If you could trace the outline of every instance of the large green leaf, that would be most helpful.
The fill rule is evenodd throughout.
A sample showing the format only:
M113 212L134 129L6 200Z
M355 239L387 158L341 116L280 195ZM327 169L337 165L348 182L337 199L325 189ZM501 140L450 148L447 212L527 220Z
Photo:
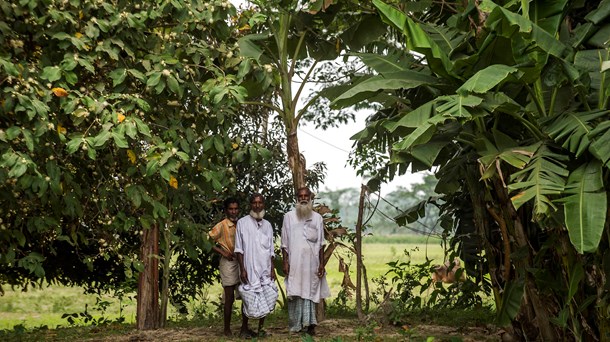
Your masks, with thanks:
M256 42L267 39L267 35L257 34L248 35L240 38L238 42L240 49L240 53L242 56L252 58L256 60L260 60L259 59L263 53L263 50L258 46Z
M493 130L495 144L484 136L477 140L478 151L481 156L479 162L483 168L482 179L487 179L495 175L502 175L499 161L503 161L518 169L522 169L531 159L535 152L539 147L541 143L537 143L527 146L519 146L517 142L507 135L502 132L497 130Z
M404 13L393 7L379 0L373 0L373 3L381 13L385 21L402 31L406 38L407 45L407 49L418 52L426 56L426 60L431 70L436 74L449 79L460 79L460 77L450 72L452 68L451 62L448 56L449 51L444 51L422 28ZM421 24L423 27L426 24Z
M383 23L381 21L379 17L375 15L364 15L363 18L350 27L341 34L341 40L353 51L357 51L367 44L376 39L387 31L387 26Z
M569 2L568 0L554 0L552 1L535 1L531 2L531 14L529 17L534 23L550 34L557 32L561 23L564 18L564 12Z
M578 157L589 148L590 140L588 136L593 129L591 122L609 113L606 111L594 111L592 112L586 112L578 113L570 112L555 116L545 122L545 130L553 139Z
M432 137L436 131L436 125L441 124L450 119L450 117L438 115L429 119L423 124L418 127L410 134L402 140L397 143L393 145L392 149L398 152L407 151L407 152L411 149L416 145L427 143Z
M515 318L520 308L524 293L524 282L519 279L506 285L504 293L502 300L501 306L497 313L497 317L498 325L503 326L510 325L511 321Z
M603 121L596 126L589 134L588 137L592 142L589 147L591 154L600 160L604 164L608 167L610 167L610 121Z
M590 252L594 252L598 247L604 227L606 217L607 205L607 195L604 189L602 178L602 164L598 161L592 161L578 168L570 174L565 190L566 196L560 200L564 203L565 222L568 229L570 240L579 253Z
M550 215L551 209L555 210L556 206L553 204L551 196L560 195L564 189L565 179L569 173L564 163L568 160L567 156L562 154L554 153L545 145L541 145L526 168L512 175L511 180L515 182L507 186L510 191L519 191L511 199L514 206L518 208L530 200L534 200L534 215L541 216Z
M587 14L586 19L589 20L595 24L598 24L602 22L602 21L610 16L610 1L606 0L602 0L604 1L600 1L598 8L594 10Z
M402 127L416 128L423 124L433 115L434 111L434 106L437 100L433 100L424 104L400 117L397 121L388 121L384 123L384 127L390 132L394 132L397 128Z
M414 60L412 55L403 53L395 53L397 52L384 55L373 53L355 53L351 55L359 57L362 62L368 67L381 74L410 70Z
M508 66L500 64L496 64L479 71L464 83L456 92L463 95L467 94L469 92L482 94L491 90L509 78L515 78L511 75L520 71L518 69Z
M514 13L496 4L490 0L483 0L480 6L481 10L489 13L486 23L486 27L493 27L496 33L501 36L514 39L514 35L520 35L531 43L537 46L548 54L561 58L564 52L568 47L557 39L552 35L526 18L517 13Z
M482 98L476 96L466 95L468 96L454 95L444 96L438 98L436 110L440 115L449 116L456 118L472 118L471 108L477 107L483 102Z
M383 90L412 89L424 85L430 85L437 82L436 78L419 72L406 70L404 71L396 72L373 76L355 85L344 93L332 101L331 105L343 100L351 98L363 93L371 93Z

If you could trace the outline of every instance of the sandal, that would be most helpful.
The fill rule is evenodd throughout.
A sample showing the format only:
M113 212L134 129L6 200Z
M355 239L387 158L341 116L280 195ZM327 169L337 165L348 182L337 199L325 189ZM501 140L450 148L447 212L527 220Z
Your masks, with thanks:
M249 339L253 338L256 334L251 330L250 329L246 330L240 330L239 336L240 338Z

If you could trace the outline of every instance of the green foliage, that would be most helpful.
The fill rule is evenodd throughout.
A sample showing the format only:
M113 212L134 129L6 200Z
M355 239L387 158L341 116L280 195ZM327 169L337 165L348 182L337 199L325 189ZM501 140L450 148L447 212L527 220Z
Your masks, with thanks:
M411 254L417 251L417 248L411 251L405 250L403 259L388 262L389 269L385 275L373 278L373 282L378 286L373 294L373 301L382 308L387 319L394 325L402 325L412 313L423 309L434 310L441 310L450 308L464 310L469 310L482 307L490 292L490 286L483 286L468 279L464 281L451 284L446 288L440 283L433 282L430 275L433 270L432 260L428 259L422 263L412 263ZM456 278L460 278L465 269L461 269L456 272Z
M232 156L250 148L235 141L239 137L229 134L238 106L245 93L236 74L240 60L237 56L236 30L229 18L237 13L232 6L223 3L164 1L139 4L90 1L49 4L45 1L33 1L10 4L3 0L0 4L0 90L4 95L0 104L0 186L1 210L0 284L24 286L44 279L50 283L78 284L99 289L132 287L142 264L137 255L141 231L156 225L168 230L162 245L166 251L177 250L187 260L206 265L206 242L195 237L218 216L210 215L217 200L235 191L236 185L231 166ZM191 278L200 285L213 279L212 269L203 267L199 277ZM254 156L252 163L264 159Z
M369 79L394 75L390 69L356 74L343 84L342 92L329 98L344 106L352 95L376 108L365 129L354 136L357 148L352 164L373 175L369 185L375 188L381 183L409 170L434 170L437 174L439 201L430 202L440 207L440 224L447 236L452 236L451 245L465 262L467 271L482 287L485 274L491 278L504 323L519 316L523 338L562 339L566 327L580 338L597 338L600 332L585 326L607 326L608 315L587 303L577 310L563 303L574 293L542 287L550 275L543 271L549 264L559 264L559 274L571 274L575 264L586 270L599 269L601 260L596 254L606 250L607 187L606 180L608 155L607 132L609 80L607 76L608 44L598 39L602 35L607 36L608 25L599 26L600 18L608 18L609 4L605 1L582 3L563 1L540 3L482 1L479 5L457 2L449 12L440 4L432 4L421 12L407 10L395 3L374 0L379 17L397 32L398 49L414 55L414 60L403 59L398 66L432 80L421 84L409 83L417 77L405 75L400 87L373 84L360 92ZM586 298L589 290L583 282L552 278ZM523 292L530 300L524 303L511 285L523 280ZM403 221L419 218L419 207L402 216ZM527 323L530 312L536 312L537 326L531 326ZM539 258L540 248L549 248L550 252ZM606 293L597 293L597 299L606 302ZM370 59L364 56L360 61L370 67ZM572 245L563 244L568 234Z

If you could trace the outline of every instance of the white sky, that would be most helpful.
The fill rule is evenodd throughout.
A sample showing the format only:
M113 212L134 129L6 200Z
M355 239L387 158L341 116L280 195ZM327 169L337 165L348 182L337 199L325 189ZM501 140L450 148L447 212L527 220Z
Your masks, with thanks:
M356 171L347 163L353 142L350 137L361 130L365 128L365 115L359 112L356 116L356 122L341 126L340 128L332 128L325 131L321 130L316 130L313 125L301 125L298 132L299 146L302 153L305 156L308 168L313 164L317 162L325 162L327 167L327 174L325 182L320 188L321 191L330 190L335 190L352 187L358 189L363 182L362 178L356 175ZM388 193L400 186L409 187L410 184L422 181L422 174L407 174L397 178L389 184L382 184L381 189L383 193Z

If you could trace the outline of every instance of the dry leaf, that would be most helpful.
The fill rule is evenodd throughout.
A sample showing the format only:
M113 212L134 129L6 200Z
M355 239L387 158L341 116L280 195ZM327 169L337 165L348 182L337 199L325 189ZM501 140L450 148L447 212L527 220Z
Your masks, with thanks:
M175 189L179 188L178 187L178 183L177 179L173 176L170 176L169 185Z
M60 97L64 97L68 96L68 92L65 89L58 87L54 88L51 89L55 96Z

